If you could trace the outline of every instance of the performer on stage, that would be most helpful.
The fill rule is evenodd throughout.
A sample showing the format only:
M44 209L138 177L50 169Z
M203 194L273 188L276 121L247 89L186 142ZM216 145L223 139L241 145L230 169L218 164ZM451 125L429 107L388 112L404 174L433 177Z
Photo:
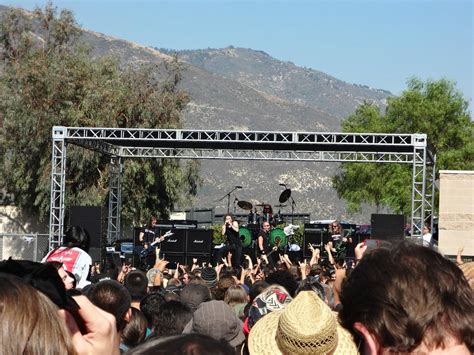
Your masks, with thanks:
M144 226L140 232L139 237L140 244L141 243L150 243L154 241L155 239L155 226L157 222L157 218L154 216L150 216L150 218L148 224Z
M338 220L334 220L329 226L330 241L329 242L331 248L335 254L335 258L345 258L348 251L352 244L352 238L349 236L347 236L341 224Z
M261 257L260 256L268 253L271 249L269 241L270 227L270 222L266 221L262 223L262 228L259 232L259 234L257 238L257 257Z
M220 263L223 256L224 256L230 251L232 251L232 266L236 267L241 265L242 247L242 243L239 234L239 227L238 222L234 220L232 214L226 214L224 217L224 223L222 226L222 236L226 236L225 246L219 249L217 253L217 263Z
M140 265L139 267L145 271L151 268L155 263L156 258L155 251L155 246L150 245L156 240L156 234L155 230L157 222L157 218L152 215L149 220L147 225L143 226L140 232L139 237L139 241L141 244L138 248L138 254L140 261Z

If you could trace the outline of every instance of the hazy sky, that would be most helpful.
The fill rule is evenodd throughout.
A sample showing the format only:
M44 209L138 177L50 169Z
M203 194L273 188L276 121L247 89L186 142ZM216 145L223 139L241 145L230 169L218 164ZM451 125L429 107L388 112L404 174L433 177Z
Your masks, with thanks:
M231 45L265 51L275 58L322 71L344 81L385 89L398 94L406 88L406 80L414 75L423 79L435 79L446 78L457 82L457 86L470 102L472 112L474 94L473 81L473 17L473 0L429 0L315 1L288 0L284 1L211 1L197 0L193 1L69 0L55 0L53 4L73 11L77 20L84 28L136 42L142 45L175 49L219 48ZM15 1L0 0L1 4L33 9L35 5L44 6L46 1L19 0Z

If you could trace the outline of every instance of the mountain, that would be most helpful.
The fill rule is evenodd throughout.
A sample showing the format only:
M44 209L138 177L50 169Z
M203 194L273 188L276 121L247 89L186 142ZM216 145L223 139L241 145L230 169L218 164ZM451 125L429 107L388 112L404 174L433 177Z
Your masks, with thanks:
M177 53L181 59L210 72L235 81L257 90L295 104L323 111L332 116L339 118L343 118L354 112L355 108L365 101L369 101L384 106L386 97L392 94L388 91L370 89L366 86L346 83L322 72L312 69L299 67L290 62L286 62L275 59L263 51L241 48L228 47L223 49L187 50L174 52L166 49L159 49L164 53Z
M234 47L211 49L176 51L148 47L88 30L83 30L80 39L91 47L93 56L111 56L124 64L139 62L150 62L159 63L168 59L176 52L183 64L183 79L181 85L189 93L191 100L184 114L184 127L202 129L285 131L340 131L341 120L353 112L364 101L373 102L383 108L390 93L384 90L371 89L364 85L350 84L314 69L299 67L290 62L280 61L261 51ZM238 191L236 198L249 201L253 204L264 203L277 204L281 189L278 183L285 183L291 189L298 213L311 213L312 219L346 218L362 222L368 220L368 209L364 214L348 217L344 201L339 200L331 185L331 179L337 168L337 164L286 162L203 160L201 166L202 186L195 200L182 208L198 207L203 208L215 207L216 212L225 212L227 204L226 199L217 201L236 185L242 185L243 189ZM290 206L282 208L282 212L290 212ZM0 5L0 14L8 8ZM238 213L246 212L237 208Z

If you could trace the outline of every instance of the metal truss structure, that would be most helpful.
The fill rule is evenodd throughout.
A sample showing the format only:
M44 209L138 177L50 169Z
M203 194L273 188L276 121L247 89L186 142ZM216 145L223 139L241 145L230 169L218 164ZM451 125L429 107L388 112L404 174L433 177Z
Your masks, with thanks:
M107 240L111 242L119 238L121 231L120 225L121 203L121 180L123 159L130 158L218 159L233 160L299 161L330 162L388 163L411 164L413 169L412 188L412 211L411 216L412 236L421 236L423 224L427 222L432 223L434 190L435 158L428 149L426 134L337 133L327 132L283 132L165 129L140 129L72 127L54 126L52 132L53 145L52 156L50 226L50 250L62 243L64 220L64 207L66 164L66 149L68 144L78 145L110 156L109 203Z

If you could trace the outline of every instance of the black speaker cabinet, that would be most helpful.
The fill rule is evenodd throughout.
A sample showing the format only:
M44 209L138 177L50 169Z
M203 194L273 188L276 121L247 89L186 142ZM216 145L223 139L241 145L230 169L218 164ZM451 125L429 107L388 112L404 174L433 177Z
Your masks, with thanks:
M206 253L208 254L200 254L194 255L190 254L186 254L185 258L186 264L186 265L191 266L192 266L193 262L193 259L197 259L197 264L201 266L203 263L207 263L206 264L210 262L210 253Z
M69 209L69 226L80 226L86 229L90 236L90 248L101 248L102 228L102 208L99 206L74 206Z
M211 250L212 243L212 239L213 231L204 229L187 229L187 235L186 254L209 254Z
M392 214L371 214L371 239L387 240L388 241L400 240L404 238L404 232L405 220L404 215Z
M164 253L185 253L186 248L186 244L187 230L183 229L172 229L173 235L166 237L164 241L161 244L161 251ZM158 228L158 232L156 236L160 236L165 234L170 228L161 229L163 228Z
M327 229L320 227L322 228L305 228L304 235L303 248L303 258L307 258L312 256L312 253L308 247L308 244L311 244L314 248L318 248L322 251L324 246L328 241L328 234Z
M178 263L181 265L186 265L186 258L185 254L183 253L172 253L166 252L164 253L163 254L163 258L171 263ZM187 264L187 265L191 265L192 264Z

